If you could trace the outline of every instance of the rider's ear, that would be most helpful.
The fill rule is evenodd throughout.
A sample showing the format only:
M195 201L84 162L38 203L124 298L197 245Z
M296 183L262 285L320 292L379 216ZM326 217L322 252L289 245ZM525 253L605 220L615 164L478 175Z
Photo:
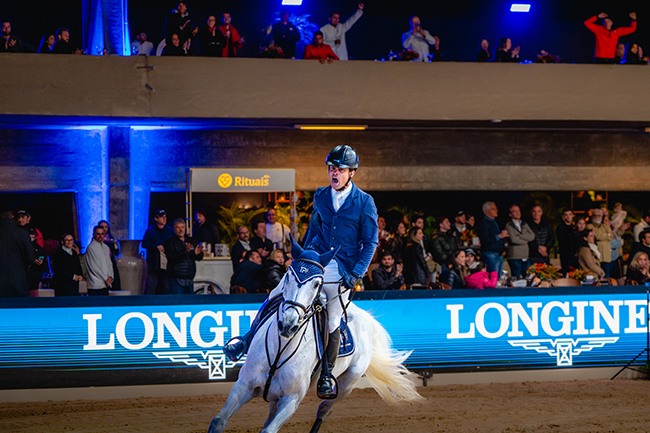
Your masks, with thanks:
M340 246L336 247L338 248L329 251L321 255L320 254L319 260L322 266L326 267L339 250Z
M290 234L291 244L291 255L294 259L300 257L304 251L300 246L295 240L293 236L293 235Z

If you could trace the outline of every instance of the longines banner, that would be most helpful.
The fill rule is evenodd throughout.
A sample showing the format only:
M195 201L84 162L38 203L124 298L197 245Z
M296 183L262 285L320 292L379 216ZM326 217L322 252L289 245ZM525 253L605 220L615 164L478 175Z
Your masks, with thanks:
M216 303L220 297L167 297L153 305L143 297L100 301L107 305L83 305L89 301L78 299L68 307L60 301L43 304L41 299L27 300L12 306L8 299L0 302L0 389L52 387L233 381L243 361L233 362L226 360L221 348L230 337L247 331L263 297L252 295L231 295L226 303ZM391 335L396 349L414 350L406 365L413 370L462 371L543 368L548 369L624 365L646 347L646 293L630 293L620 289L618 293L552 294L537 295L533 290L525 291L525 295L505 296L503 290L481 292L482 296L451 297L433 292L371 292L360 295L354 303L374 314Z
M227 169L216 168L212 169L194 168L189 169L191 184L190 188L191 192L283 192L295 190L295 170L291 169L236 169L226 168Z

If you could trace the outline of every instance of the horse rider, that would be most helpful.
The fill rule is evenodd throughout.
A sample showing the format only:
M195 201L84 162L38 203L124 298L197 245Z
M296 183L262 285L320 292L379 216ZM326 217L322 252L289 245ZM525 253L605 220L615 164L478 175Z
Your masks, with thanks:
M352 181L359 164L359 159L355 150L347 145L338 145L328 155L326 160L330 185L318 189L314 195L313 210L307 236L305 241L306 249L313 250L320 254L337 249L336 257L325 267L323 291L328 299L327 310L328 345L323 356L323 366L317 387L318 397L322 399L332 399L338 396L338 385L332 373L338 354L340 342L340 325L344 310L349 298L349 291L353 290L368 268L378 244L378 217L376 207L372 197L358 188ZM266 307L272 299L281 294L282 286L278 286L270 295L251 325L251 331L244 336L233 340L222 349L229 359L238 359L248 348L258 324L269 313Z

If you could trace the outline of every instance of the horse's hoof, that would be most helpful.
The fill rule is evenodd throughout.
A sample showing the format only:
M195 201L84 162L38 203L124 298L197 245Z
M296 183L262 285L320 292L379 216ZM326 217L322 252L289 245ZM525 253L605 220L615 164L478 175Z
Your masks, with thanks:
M225 426L221 425L221 420L218 416L213 418L210 424L208 431L208 433L221 433L224 429Z

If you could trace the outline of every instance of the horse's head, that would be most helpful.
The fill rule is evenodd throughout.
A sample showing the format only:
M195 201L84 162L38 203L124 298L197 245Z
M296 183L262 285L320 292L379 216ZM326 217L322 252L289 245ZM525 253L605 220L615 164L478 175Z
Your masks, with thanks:
M337 250L333 250L321 255L311 250L304 250L292 239L292 254L295 258L283 280L283 295L284 301L280 310L280 318L278 322L278 328L282 337L286 339L292 338L299 329L305 315L309 312L321 290L323 283L324 269L334 256Z

